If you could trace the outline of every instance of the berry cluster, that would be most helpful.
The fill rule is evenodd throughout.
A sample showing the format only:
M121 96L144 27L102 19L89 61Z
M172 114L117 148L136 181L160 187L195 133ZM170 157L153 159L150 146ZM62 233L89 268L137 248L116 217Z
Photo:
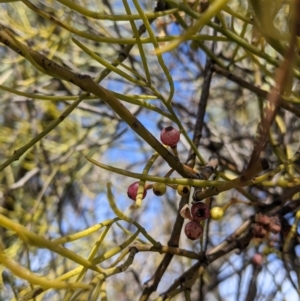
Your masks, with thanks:
M191 208L191 212L187 205L182 211L181 209L181 215L190 220L185 227L185 234L189 239L194 240L202 236L203 230L200 221L204 220L210 217L210 212L209 208L206 204L202 203L194 203ZM162 129L160 137L162 143L167 146L171 147L172 150L175 156L178 156L177 151L177 144L180 139L180 132L172 126L169 126L163 129ZM148 190L152 188L153 192L156 196L161 196L165 194L168 186L164 183L157 183L152 184L147 184L144 186L143 193L141 197L143 200L146 195ZM133 183L128 187L127 194L129 198L135 201L138 195L139 181ZM180 196L188 196L190 192L190 187L186 185L167 185L172 188L175 189ZM187 212L184 215L184 210ZM169 172L166 177L170 175Z
M186 218L190 220L186 225L184 230L187 237L192 240L196 240L196 239L200 238L203 232L203 229L200 223L202 221L210 217L210 212L209 208L205 203L201 202L197 203L194 203L191 208L190 210L188 206L189 205L184 206L181 211L180 214L181 212L182 217Z
M210 212L210 209L205 203L201 202L197 202L192 205L191 210L187 204L180 212L181 216L190 220L185 227L185 233L188 238L192 240L195 240L201 237L203 230L202 226L200 222L208 218L218 219L222 218L226 209L230 205L226 205L226 208L214 207ZM130 199L136 201L138 194L141 199L144 199L146 195L148 190L152 188L153 192L156 196L161 196L165 194L168 186L176 190L180 196L188 196L190 193L190 187L186 185L174 185L157 182L153 184L145 184L140 191L138 191L140 184L138 181L131 184L128 188L127 194ZM177 144L180 139L180 132L172 126L169 126L162 129L160 137L162 143L165 145L170 147L174 155L178 157L177 148ZM166 174L165 178L169 177L173 171L172 170ZM187 166L185 167L189 168L192 172L196 172ZM209 168L213 168L210 165Z
M152 187L153 193L157 196L161 196L165 194L168 186L164 183L162 183L157 182L153 184L149 184L145 185L142 198L143 199L145 198L147 194L147 190L151 189ZM134 201L136 201L136 200L138 193L139 182L137 181L136 181L129 186L127 192L128 197ZM190 191L190 187L186 185L167 185L172 188L176 189L177 193L181 196L183 196L188 195Z
M263 238L268 234L270 233L277 234L281 231L281 224L279 219L278 216L272 216L270 217L266 215L259 213L255 216L255 222L252 226L252 233L255 238Z
M171 126L163 128L161 132L160 138L163 144L170 146L175 156L177 156L177 144L180 139L180 131ZM146 195L146 191L152 188L153 192L156 196L161 196L165 194L168 186L164 183L158 183L145 185L143 194L141 199L144 199ZM138 193L139 182L134 182L128 187L127 194L129 198L135 201L137 197ZM189 195L190 187L186 185L167 185L170 187L177 190L178 194L182 196ZM169 173L164 177L169 177L171 173Z

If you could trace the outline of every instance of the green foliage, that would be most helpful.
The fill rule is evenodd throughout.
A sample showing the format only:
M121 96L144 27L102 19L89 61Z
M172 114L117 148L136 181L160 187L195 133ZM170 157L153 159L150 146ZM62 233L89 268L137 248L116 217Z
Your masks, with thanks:
M232 0L160 1L75 1L63 0L23 1L0 1L0 108L3 113L0 117L0 256L3 291L0 295L1 300L120 300L171 300L212 300L226 300L226 294L219 284L230 279L219 277L227 262L234 267L232 274L247 282L247 292L239 285L232 291L237 299L258 300L268 294L279 300L290 297L281 286L273 267L270 254L282 264L288 287L298 296L299 288L291 272L300 272L295 250L298 245L299 197L299 102L299 35L300 23L293 11L300 9L300 1L238 1ZM191 187L191 198L223 212L201 222L203 236L195 242L188 241L184 234L179 242L185 218L192 218L189 212L190 197L176 195L178 184ZM249 258L255 252L265 253L266 272L273 285L268 291L258 279L261 267L256 266L252 281L244 280ZM182 134L181 142L174 148L166 148L159 140L159 130L168 125L175 125ZM126 192L132 178L139 180L138 196L134 205L126 199ZM154 182L168 185L166 194L159 199L151 192L142 200L144 189L151 190ZM231 251L241 250L241 270L235 266L236 258ZM162 296L154 295L157 289Z

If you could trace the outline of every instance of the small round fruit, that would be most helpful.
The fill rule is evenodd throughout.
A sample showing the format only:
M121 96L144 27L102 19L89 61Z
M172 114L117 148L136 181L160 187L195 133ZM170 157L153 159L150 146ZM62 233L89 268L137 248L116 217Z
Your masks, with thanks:
M191 213L193 220L195 220L199 222L202 220L204 220L210 217L210 212L209 208L206 204L202 202L197 202L199 203L194 203L191 208Z
M257 266L262 266L263 262L263 258L262 254L258 253L257 253L253 255L252 259L252 263Z
M224 216L224 210L220 207L215 207L211 209L210 214L211 218L215 220L219 220L220 219Z
M180 139L180 133L178 130L171 126L169 126L167 127L162 129L161 133L160 138L163 144L168 145L166 146L174 147L176 146Z
M185 227L185 235L191 240L195 240L201 237L202 233L203 233L203 229L199 222L195 221L191 221L187 223Z
M180 196L184 196L188 195L190 191L190 187L186 185L178 185L177 187L177 191Z
M166 190L167 189L166 184L157 182L153 185L153 193L158 196L161 196L165 194Z
M138 181L133 183L128 187L127 193L128 197L133 200L136 201L137 194L138 192L139 183ZM148 191L144 190L142 199L144 199L147 193L147 192Z

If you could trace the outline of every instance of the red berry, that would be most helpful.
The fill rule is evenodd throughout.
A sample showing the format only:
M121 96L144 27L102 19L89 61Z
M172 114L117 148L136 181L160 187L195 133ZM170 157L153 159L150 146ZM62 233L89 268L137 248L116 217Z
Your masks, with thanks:
M198 221L204 220L210 217L210 212L209 208L205 203L201 202L197 203L194 203L191 208L191 214L194 220L200 222Z
M252 263L257 266L261 266L263 263L263 256L261 254L257 253L253 255L252 259Z
M163 144L164 144L171 147L175 147L179 141L180 139L180 133L178 130L171 126L165 127L167 128L162 129L161 133L160 138Z
M133 200L136 201L137 193L139 185L139 182L138 181L133 183L128 187L127 193L128 197ZM144 199L147 193L147 192L148 191L144 190L142 199Z
M201 237L202 233L203 233L203 229L199 222L195 221L191 221L187 223L185 227L185 233L187 237L191 240L195 240Z

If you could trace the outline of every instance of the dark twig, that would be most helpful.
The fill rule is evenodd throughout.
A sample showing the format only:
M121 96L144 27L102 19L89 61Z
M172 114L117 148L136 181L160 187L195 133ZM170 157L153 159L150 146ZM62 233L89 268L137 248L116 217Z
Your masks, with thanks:
M262 268L260 265L254 265L253 263L253 270L254 268L252 275L248 289L248 291L246 297L246 301L254 301L256 297L257 293L257 278Z
M174 282L168 289L168 290L161 295L166 298L170 292L180 286L187 288L191 288L195 282L204 271L207 266L208 265L222 256L234 250L234 249L238 249L242 250L247 247L252 237L251 230L248 233L240 238L233 241L228 246L221 250L216 253L210 255L210 252L208 252L208 255L201 260L196 263L186 271L178 278Z
M202 132L204 121L204 117L206 110L207 103L209 95L210 86L212 77L212 73L211 63L209 59L205 67L203 85L197 112L196 123L194 128L194 132L193 141L196 147L197 146L198 146L202 137ZM189 159L189 166L194 167L195 165L196 154L195 153L191 153Z
M255 175L262 171L267 169L269 167L267 161L263 159L262 161L256 162L256 163L252 169L245 172L243 174L236 178L232 180L228 181L224 181L224 184L220 185L217 187L213 187L204 191L196 188L193 196L194 202L199 202L204 199L212 196L217 195L221 192L226 191L230 189L249 185L252 183L251 180Z
M202 134L203 123L209 92L212 75L212 71L210 67L211 63L208 59L205 67L203 88L202 90L198 107L196 122L195 126L194 131L193 141L195 146L198 147ZM159 283L163 275L171 261L174 255L169 253L167 253L164 257L153 276L145 283L145 287L140 298L140 301L143 301L148 299L152 292L156 290ZM178 247L180 235L184 220L179 213L184 205L188 203L188 197L182 197L179 205L178 212L172 231L168 244L169 247ZM206 167L202 169L199 175L201 179L208 179L213 172L214 168L218 165L218 161L214 158L212 158ZM188 159L190 168L193 168L195 164L195 155L193 152Z
M232 234L225 239L220 245L212 249L208 252L206 256L202 255L199 260L179 277L173 283L162 295L164 299L168 297L169 293L176 289L179 286L190 288L203 272L207 265L218 259L223 256L236 249L243 250L247 247L249 243L253 236L252 232L250 227L254 220L254 215L251 217ZM284 215L288 213L293 211L300 206L300 199L294 201L290 203L283 207L281 204L285 203L286 199L289 199L292 195L291 193L287 193L282 199L277 199L274 203L263 208L262 211L265 214L272 215L279 214Z

